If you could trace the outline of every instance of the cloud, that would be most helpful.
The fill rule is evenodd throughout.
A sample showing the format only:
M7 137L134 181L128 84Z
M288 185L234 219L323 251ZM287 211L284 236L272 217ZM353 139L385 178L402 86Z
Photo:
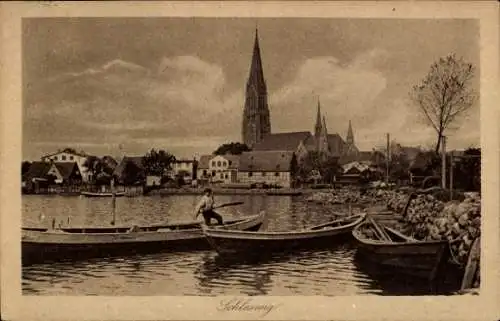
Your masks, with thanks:
M384 74L373 67L374 59L380 54L367 53L356 58L349 64L343 65L334 57L318 57L307 59L298 69L295 78L271 96L273 125L275 129L284 131L313 128L316 114L317 97L321 100L322 111L327 117L327 124L331 128L347 130L347 123L349 119L358 118L372 108L374 100L386 89L387 80Z
M207 140L233 136L235 126L240 126L239 115L243 101L242 92L224 92L226 81L222 68L193 56L164 57L152 70L130 62L115 60L80 72L66 73L36 84L30 84L26 91L24 124L25 128L25 144L42 140L46 143L54 133L64 136L66 141L85 141L89 147L94 142L100 143L103 137L119 137L137 148L141 143L152 147L153 142L168 144L170 137L185 138L184 142L189 145L189 137L204 136ZM212 144L205 143L207 152L211 152ZM52 141L57 141L58 137L54 136ZM115 144L114 138L108 143Z

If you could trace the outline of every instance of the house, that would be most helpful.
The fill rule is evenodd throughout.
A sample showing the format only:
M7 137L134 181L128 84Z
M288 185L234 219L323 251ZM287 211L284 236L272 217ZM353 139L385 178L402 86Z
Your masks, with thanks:
M76 162L71 163L69 162L33 162L28 170L22 178L22 187L29 189L32 189L35 185L52 184L63 184L67 185L78 184L82 182L82 176L80 171Z
M89 155L88 155L82 151L78 152L71 148L66 148L55 153L48 154L41 157L41 161L44 162L50 163L50 162L71 163L75 162L76 163L81 174L84 182L88 182L89 176L84 165Z
M225 155L202 155L198 163L197 170L197 179L214 183L218 182L228 184L237 182L237 174L239 163L240 155L235 155L227 154Z
M290 187L292 184L293 174L292 176L293 166L294 152L290 151L253 151L242 153L240 157L237 175L237 180L239 183L252 184L256 183L275 184L284 187Z
M185 174L183 175L182 175L185 181L189 181L196 178L197 169L196 168L197 161L194 159L176 159L171 165L171 175L170 175L172 178L177 176L180 174Z
M362 177L362 176L376 178L377 176L382 174L380 169L379 169L370 161L353 161L342 166L342 180L351 180L355 181Z
M374 150L375 151L361 151L354 153L343 155L339 158L339 164L344 165L355 162L364 163L368 163L372 166L374 166L382 164L386 161L386 157L383 152L378 151Z

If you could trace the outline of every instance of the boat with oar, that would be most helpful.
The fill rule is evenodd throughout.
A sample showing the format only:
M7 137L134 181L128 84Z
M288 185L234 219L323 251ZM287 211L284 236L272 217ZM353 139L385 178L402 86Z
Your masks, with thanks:
M346 236L350 237L353 228L364 220L366 214L360 213L302 230L278 232L279 231L239 231L227 229L215 229L207 226L203 226L203 232L214 250L221 254L228 255L261 256L265 254L270 254L277 251L288 251L303 248L330 246L336 241Z
M358 257L376 265L380 271L409 275L422 278L433 281L448 260L449 256L449 246L448 241L420 241L405 235L394 229L379 223L369 216L365 221L353 229L352 234L357 244Z
M83 191L79 194L86 197L113 197L113 196L117 197L121 197L125 196L125 192L114 192L116 193L110 192L95 192Z
M144 226L77 227L55 227L53 222L52 228L22 227L22 257L24 265L48 261L69 260L76 260L91 257L104 257L116 255L124 255L142 253L150 253L167 251L211 249L205 238L201 227L203 223L195 221ZM255 231L260 228L265 218L265 211L256 215L225 220L223 225L219 225L212 227L216 230L228 229L232 230ZM235 202L218 206L218 208L243 203Z

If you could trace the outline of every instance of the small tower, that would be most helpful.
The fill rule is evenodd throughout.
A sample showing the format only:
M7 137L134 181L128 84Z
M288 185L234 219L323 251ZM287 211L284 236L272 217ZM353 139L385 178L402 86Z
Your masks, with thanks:
M321 108L319 99L318 98L317 110L317 114L315 128L314 135L316 139L320 139L319 138L321 134L322 128L321 111Z
M346 154L353 155L351 154L355 154L359 151L358 150L355 144L354 136L352 127L351 120L349 120L348 131L347 130L346 143L346 148L347 146Z
M330 150L328 142L328 135L325 116L323 116L321 128L321 132L318 141L318 152L325 156L329 155Z

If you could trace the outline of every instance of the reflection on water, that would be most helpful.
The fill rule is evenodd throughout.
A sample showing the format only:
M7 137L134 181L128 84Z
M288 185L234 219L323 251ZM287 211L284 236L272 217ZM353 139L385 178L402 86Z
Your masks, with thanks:
M47 295L265 295L335 295L384 294L385 287L362 270L353 259L355 250L351 244L333 244L329 250L307 251L293 254L282 253L258 262L252 261L247 262L224 259L212 251L176 252L109 258L96 258L78 262L63 262L23 267L22 284L24 294ZM220 213L225 217L235 217L254 214L265 209L269 214L267 230L291 230L322 223L335 217L343 208L327 210L316 204L309 204L300 197L266 196L217 196L217 202L245 201L243 205L221 209ZM85 225L108 226L111 218L111 199L23 195L23 225L28 226L48 226L53 218L66 224L69 216L71 226ZM117 224L146 224L190 220L197 200L196 196L178 196L158 197L117 198ZM401 290L410 293L415 290L415 286Z

